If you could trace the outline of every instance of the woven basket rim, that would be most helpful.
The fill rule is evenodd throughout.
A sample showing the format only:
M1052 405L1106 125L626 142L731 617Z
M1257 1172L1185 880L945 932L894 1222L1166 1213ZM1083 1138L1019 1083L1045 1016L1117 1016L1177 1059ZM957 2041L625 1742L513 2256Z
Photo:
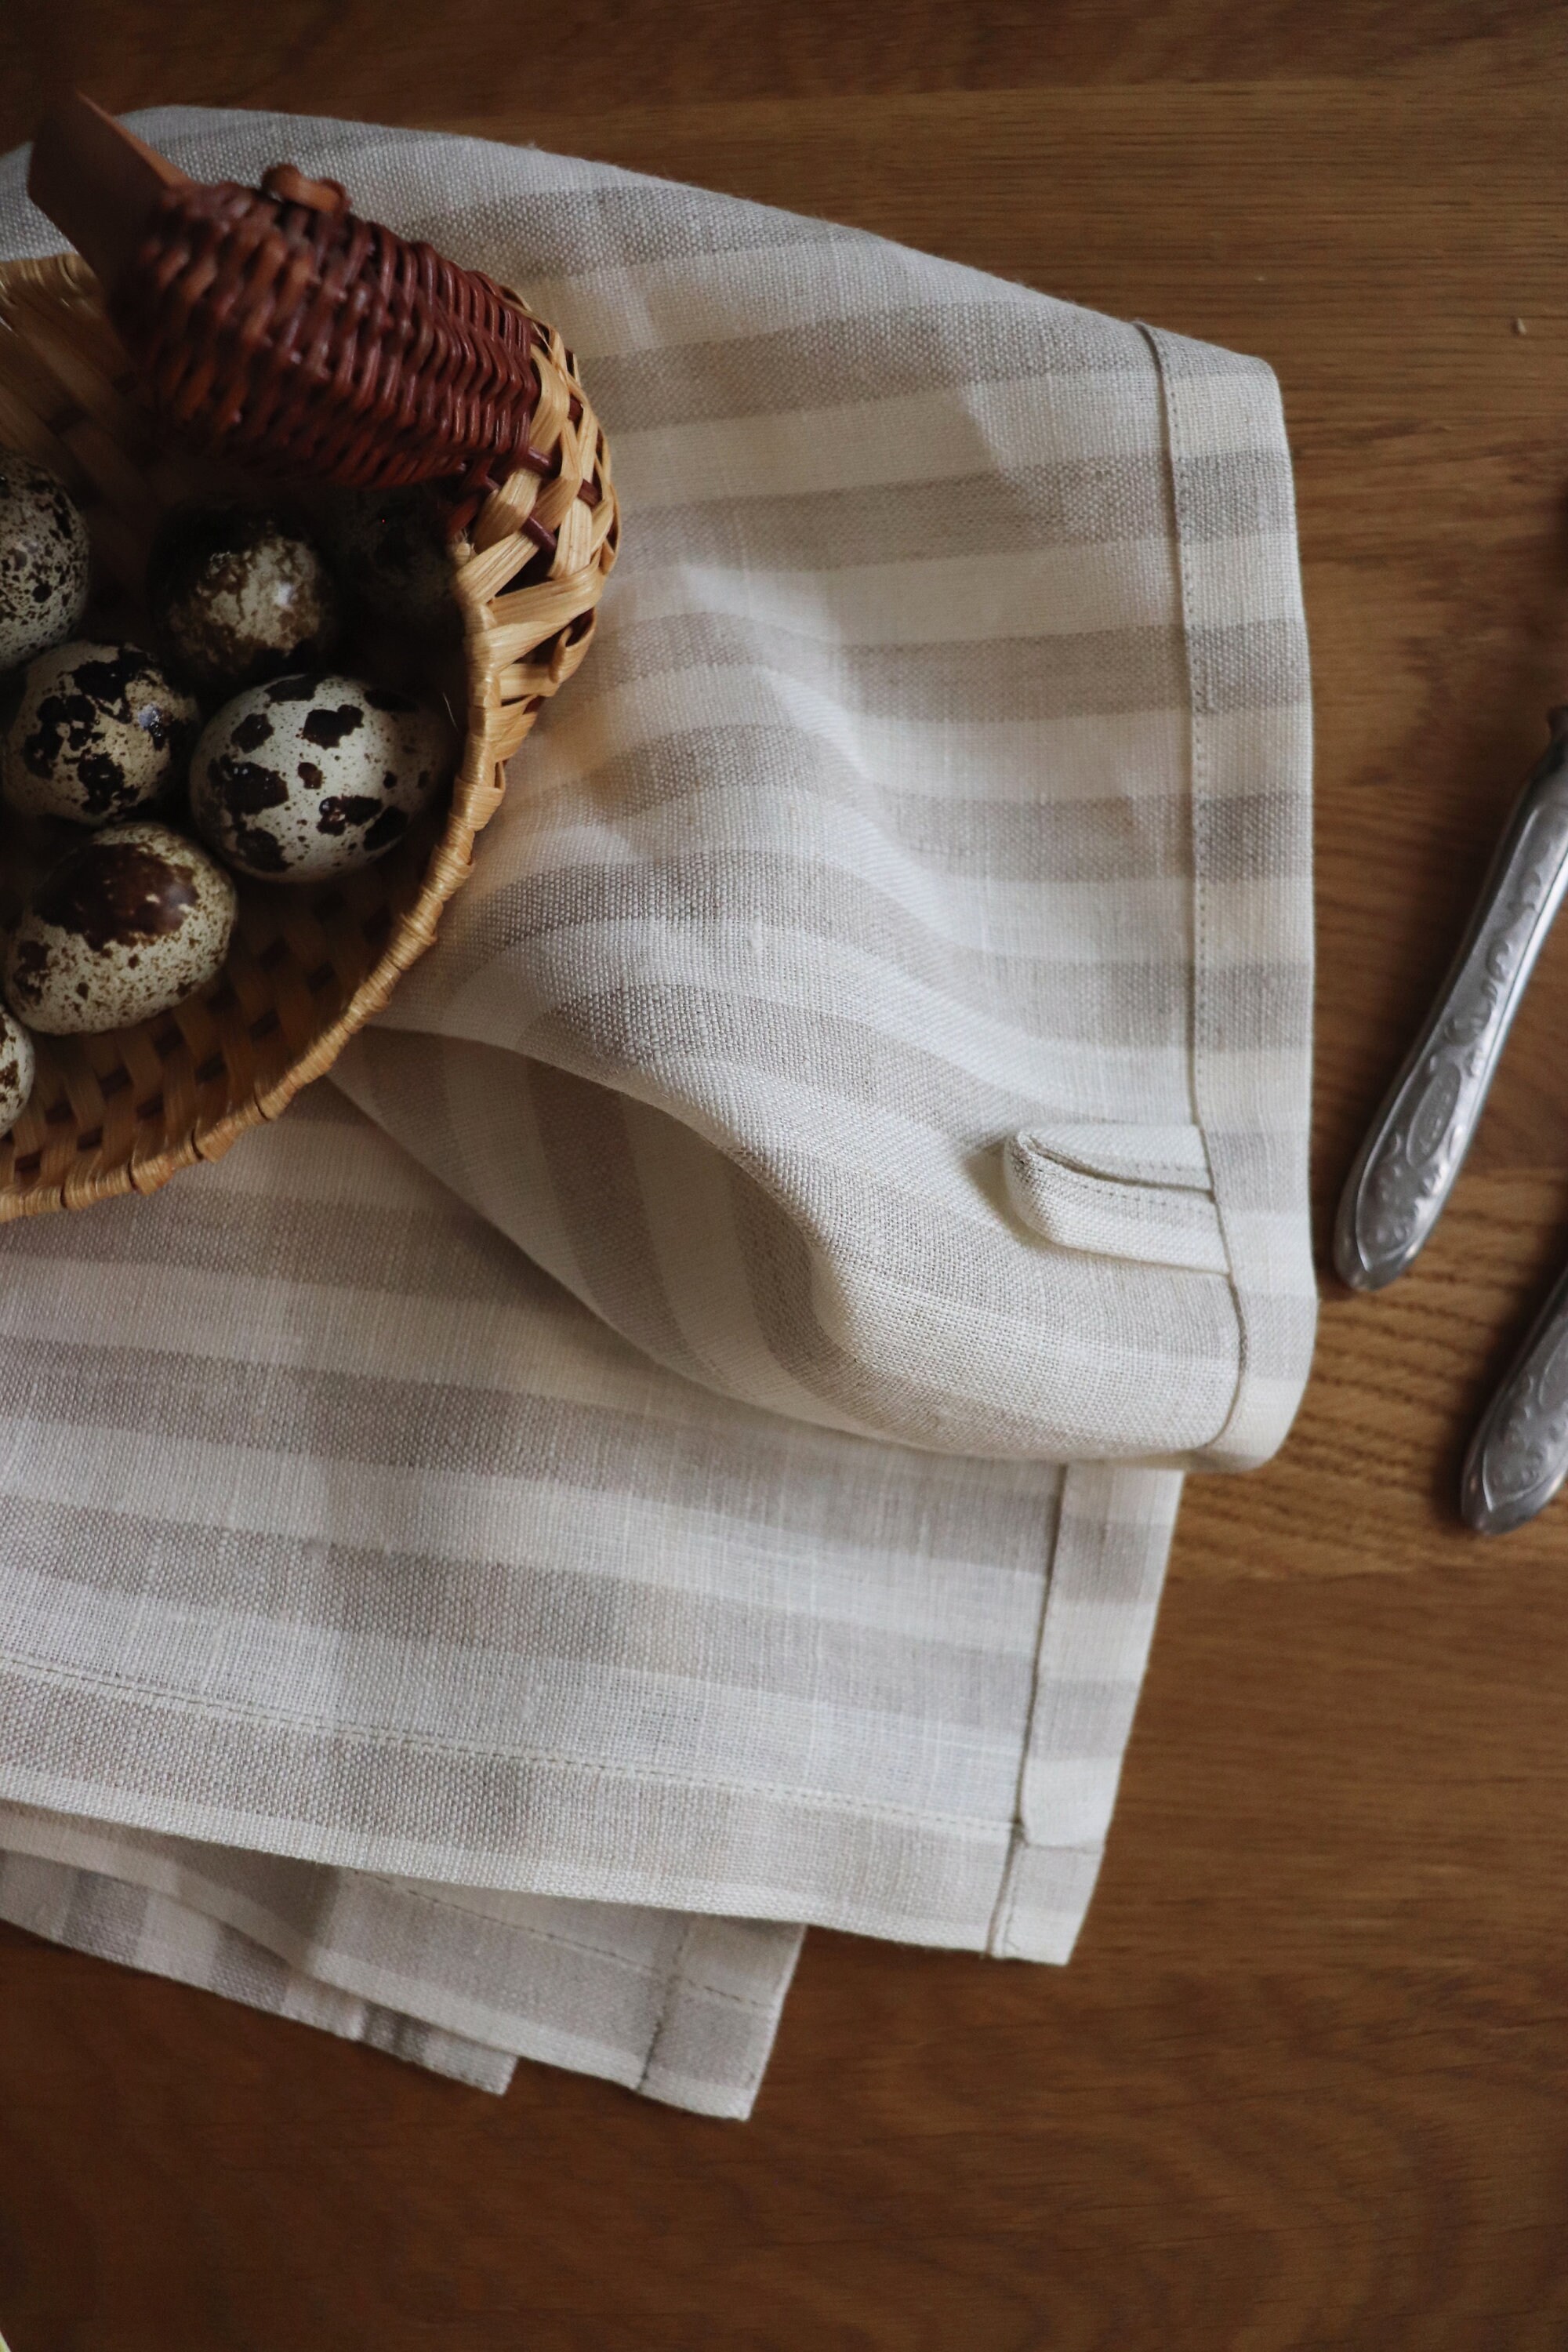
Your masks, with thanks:
M514 470L491 492L454 553L452 586L463 623L464 740L443 832L430 853L418 898L394 924L375 961L332 1020L275 1080L162 1150L71 1173L62 1182L20 1187L13 1177L0 1184L0 1221L58 1207L79 1207L127 1191L153 1192L184 1166L221 1156L248 1127L277 1118L300 1089L328 1071L351 1036L387 1002L402 974L432 944L444 907L469 875L474 842L500 805L506 786L505 765L532 725L541 705L580 665L593 636L596 604L618 547L618 514L605 440L563 342L541 320L540 331L581 422L561 424L562 451L596 494L592 504L572 504L574 544L561 531L562 574L508 593L509 584L538 551L521 528L551 485L533 469ZM102 310L99 283L82 257L71 252L0 262L0 331L42 305ZM117 399L133 390L128 359ZM576 488L552 486L575 501Z

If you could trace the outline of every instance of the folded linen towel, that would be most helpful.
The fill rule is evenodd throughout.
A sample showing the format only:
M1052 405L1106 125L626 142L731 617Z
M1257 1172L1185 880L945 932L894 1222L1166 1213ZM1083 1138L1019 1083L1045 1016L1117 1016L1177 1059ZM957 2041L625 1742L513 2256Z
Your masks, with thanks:
M1274 380L1258 362L1110 320L856 233L536 152L286 118L170 112L138 126L197 176L253 178L280 154L346 182L362 209L521 287L570 336L610 429L627 532L594 658L524 749L471 882L383 1019L281 1122L160 1195L5 1231L0 1537L0 1913L499 2083L506 2052L552 2056L719 2113L750 2105L805 1921L1047 1959L1068 1956L1098 1870L1185 1466L1244 1467L1280 1442L1306 1375L1314 1316L1304 1196L1310 992L1309 709L1289 466ZM0 172L0 251L50 250L14 158Z
M520 2054L596 2074L656 2097L713 2116L744 2116L761 2081L802 1929L386 1879L15 1806L0 1807L0 1916L50 1939L193 1984L369 2044L491 2092L504 2091Z

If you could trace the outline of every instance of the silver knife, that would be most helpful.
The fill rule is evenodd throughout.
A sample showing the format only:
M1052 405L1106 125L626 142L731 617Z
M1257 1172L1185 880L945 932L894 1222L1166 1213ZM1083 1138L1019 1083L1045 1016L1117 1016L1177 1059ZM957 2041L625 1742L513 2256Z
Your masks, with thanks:
M1342 1195L1334 1241L1334 1263L1342 1279L1358 1291L1380 1289L1406 1269L1432 1233L1464 1159L1524 989L1568 883L1568 705L1549 713L1550 745L1522 788L1488 873L1474 915L1431 1013L1362 1145Z

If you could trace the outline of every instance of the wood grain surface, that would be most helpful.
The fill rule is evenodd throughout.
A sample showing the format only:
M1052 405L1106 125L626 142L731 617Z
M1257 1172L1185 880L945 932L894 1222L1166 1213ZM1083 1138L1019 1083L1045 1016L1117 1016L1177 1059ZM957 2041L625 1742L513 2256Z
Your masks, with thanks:
M1192 1482L1105 1875L1078 1958L1061 1972L811 1936L754 2122L718 2126L529 2065L501 2103L207 1998L0 1933L0 2327L22 2352L1563 2352L1568 2330L1568 1504L1506 1539L1467 1536L1452 1504L1466 1430L1568 1246L1568 936L1548 949L1451 1212L1411 1276L1383 1298L1327 1296L1313 1386L1285 1453L1252 1478ZM1011 0L591 1L550 18L503 0L272 0L264 10L197 0L14 1L0 16L0 135L23 138L54 80L72 76L112 109L173 100L343 113L534 141L857 223L1090 304L1264 354L1281 375L1296 457L1318 711L1319 1054L1315 1161L1321 1229L1357 1137L1445 963L1492 837L1568 684L1568 223L1560 184L1568 20L1554 3L1175 0L1163 7Z

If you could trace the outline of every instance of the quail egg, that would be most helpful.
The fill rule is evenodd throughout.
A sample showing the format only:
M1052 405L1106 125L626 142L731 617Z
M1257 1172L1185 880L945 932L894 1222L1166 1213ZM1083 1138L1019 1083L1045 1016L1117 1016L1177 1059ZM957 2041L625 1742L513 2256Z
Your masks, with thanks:
M175 509L163 520L148 562L147 592L159 646L173 673L205 694L229 694L269 677L325 661L340 635L340 604L335 583L319 550L302 527L271 509L211 502Z
M148 654L134 646L75 640L39 656L26 670L21 703L6 732L0 792L11 808L23 814L63 818L89 827L125 818L162 798L181 777L200 725L200 709L195 699L172 685Z
M141 821L105 828L72 849L37 887L9 941L5 962L5 992L12 1009L34 1029L47 1034L92 1033L132 1024L174 1007L212 980L222 965L233 929L237 905L233 880L193 842L161 824Z
M442 501L432 485L422 484L388 490L341 489L332 493L323 513L323 531L350 593L376 618L402 627L435 644L454 644L461 635L461 614L455 597Z
M232 700L209 722L198 743L191 769L191 805L197 829L211 846L242 872L263 880L310 880L366 864L395 846L450 772L456 745L445 719L404 693L342 676L300 675L278 678Z
M89 590L89 547L86 525L74 501L55 476L16 452L0 449L0 669L9 668L70 636L81 619Z
M5 1008L0 1006L0 1136L7 1134L29 1100L35 1076L35 1055L32 1039L27 1030Z

